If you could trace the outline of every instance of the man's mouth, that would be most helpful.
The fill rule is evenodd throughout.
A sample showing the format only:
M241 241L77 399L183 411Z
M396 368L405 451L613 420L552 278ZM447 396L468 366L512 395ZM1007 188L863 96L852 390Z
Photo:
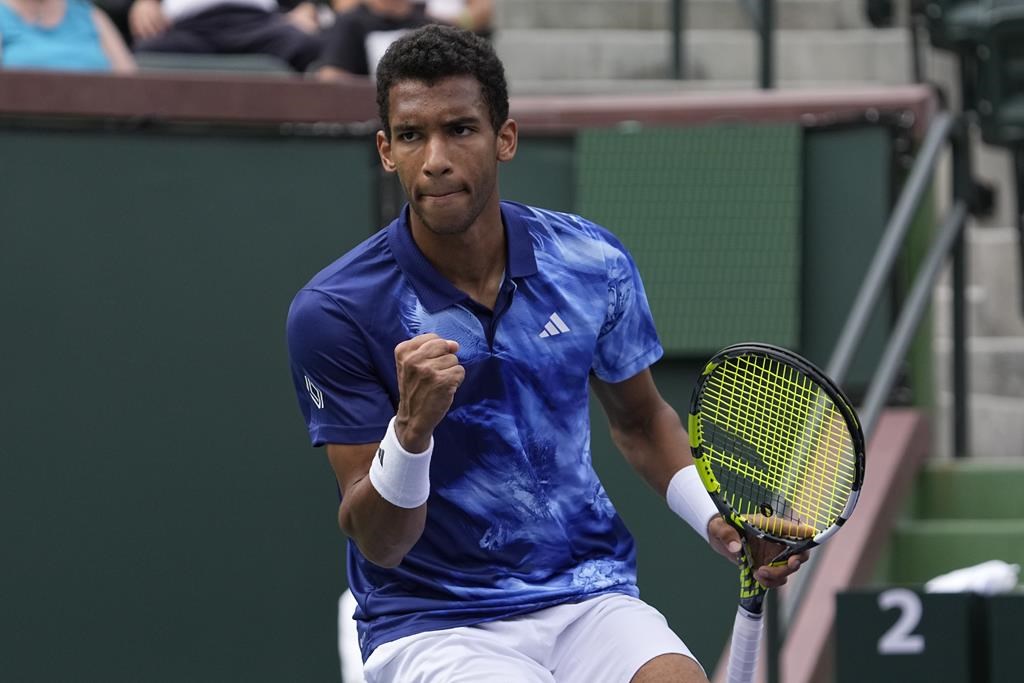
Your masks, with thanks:
M435 190L427 192L421 192L419 197L426 199L443 199L465 192L460 187L459 189L445 190Z

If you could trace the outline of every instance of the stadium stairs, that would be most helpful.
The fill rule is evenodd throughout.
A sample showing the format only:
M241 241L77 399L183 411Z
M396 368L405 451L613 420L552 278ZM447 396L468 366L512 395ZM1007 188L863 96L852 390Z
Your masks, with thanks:
M748 89L756 85L758 70L758 38L745 5L741 0L685 0L684 58L686 81L671 81L670 0L496 0L496 46L507 66L513 94L635 91L673 89ZM777 76L780 87L807 87L816 85L906 83L910 73L909 43L905 29L871 29L863 17L860 0L777 0Z
M1019 495L1024 488L1024 459L972 459L962 462L933 460L927 464L917 479L905 517L896 525L886 557L878 565L878 583L919 585L942 573L994 559L1024 565L1024 496Z
M1022 311L1020 261L1016 228L979 226L967 232L969 288L967 292L968 363L970 454L979 457L1012 459L1024 463L1024 315ZM950 397L949 360L951 352L949 290L947 281L936 291L936 384L939 395L940 419L936 421L936 430L948 429ZM939 433L936 437L937 457L948 457L948 440Z

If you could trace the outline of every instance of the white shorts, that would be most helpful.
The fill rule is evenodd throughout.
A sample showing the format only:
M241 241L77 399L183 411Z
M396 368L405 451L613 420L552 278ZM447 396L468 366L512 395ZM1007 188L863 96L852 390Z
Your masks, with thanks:
M365 664L364 677L370 683L627 683L645 663L662 654L677 653L696 660L659 612L639 599L621 594L605 594L580 603L560 605L516 617L469 626L419 633L383 644L373 652Z

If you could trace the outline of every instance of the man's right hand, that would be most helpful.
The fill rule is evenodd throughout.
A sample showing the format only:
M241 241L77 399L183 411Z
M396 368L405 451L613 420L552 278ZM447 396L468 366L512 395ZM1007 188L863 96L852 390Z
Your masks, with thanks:
M395 354L400 399L395 424L396 436L404 449L413 453L423 452L429 447L430 439L434 429L451 407L455 393L465 377L465 370L455 355L459 348L458 342L444 339L433 333L426 333L396 345Z
M170 24L161 7L160 0L135 0L129 11L128 19L130 30L135 39L149 39L166 31Z

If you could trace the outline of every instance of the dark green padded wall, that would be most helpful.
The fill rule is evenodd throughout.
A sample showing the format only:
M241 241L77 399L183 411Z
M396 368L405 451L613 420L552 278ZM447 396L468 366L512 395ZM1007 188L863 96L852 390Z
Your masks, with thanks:
M553 136L549 137L520 137L517 153L514 159L500 166L500 191L503 199L517 201L559 211L573 212L577 210L575 203L576 165L575 151L576 147L574 136Z
M771 125L746 124L675 128L589 130L580 133L577 203L581 213L614 231L631 251L644 276L645 286L666 352L673 355L706 355L730 343L754 339L794 348L800 344L800 266L801 129L795 124Z
M38 132L0 128L0 381L0 510L4 531L4 557L0 566L3 679L22 683L64 681L323 681L336 679L335 603L345 583L333 477L323 454L310 448L289 378L284 339L285 311L295 291L315 272L370 233L374 198L368 168L375 163L370 143L344 140L79 132Z
M310 448L287 374L283 329L285 310L295 290L320 268L377 228L376 156L370 141L276 137L82 131L48 132L0 127L0 426L0 505L7 549L0 573L6 591L0 626L6 644L3 669L12 680L223 681L331 680L336 676L335 601L344 584L343 539L336 529L334 480L322 454ZM599 409L594 410L593 456L611 497L638 539L641 594L662 610L706 666L713 667L732 620L736 574L665 508L615 452ZM818 158L807 192L821 193L812 247L845 238L842 263L866 263L883 209L868 173L889 150L880 137L865 132L835 144L824 133L808 140L803 151ZM503 197L603 219L629 243L643 235L624 231L608 203L589 211L575 172L584 166L573 137L525 137L516 158L500 171ZM791 215L801 146L791 127L781 125L762 150L774 153L770 170L754 169L747 190L771 205L772 225ZM780 263L784 316L762 322L778 324L776 342L793 334L793 319L804 309L803 329L835 334L836 315L816 323L817 305L806 296L821 281L804 275L801 297L790 292L801 259L789 253ZM702 353L659 362L654 371L663 394L683 413ZM699 201L715 187L717 201L703 204L713 218L736 194L708 181L739 170L730 167L679 176L705 182L700 193L673 176L671 190ZM712 127L700 130L739 158L747 149L727 146L749 134L736 127L727 141ZM687 140L675 148L694 150L681 160L702 159L712 142ZM604 186L615 190L614 167L609 167ZM838 287L847 294L855 284L844 277Z
M864 125L832 129L810 129L805 132L805 160L803 206L803 289L804 311L801 334L803 350L808 359L825 367L884 230L892 200L892 145L890 132L884 126ZM861 394L881 355L892 319L892 293L888 290L880 301L843 386Z

